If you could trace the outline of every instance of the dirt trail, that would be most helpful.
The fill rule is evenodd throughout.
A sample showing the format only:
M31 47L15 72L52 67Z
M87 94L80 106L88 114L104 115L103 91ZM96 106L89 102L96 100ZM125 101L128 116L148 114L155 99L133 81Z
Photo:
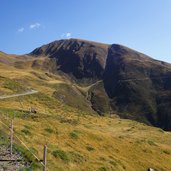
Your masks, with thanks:
M9 98L22 96L34 94L39 92L35 90L32 90L24 93L16 94L12 95L0 96L0 99L5 99ZM0 169L0 171L1 171L1 170Z

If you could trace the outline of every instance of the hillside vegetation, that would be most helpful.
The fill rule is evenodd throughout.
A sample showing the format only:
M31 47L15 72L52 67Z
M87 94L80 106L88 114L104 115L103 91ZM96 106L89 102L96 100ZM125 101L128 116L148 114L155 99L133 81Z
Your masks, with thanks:
M2 63L0 67L0 90L1 94L13 94L26 91L32 88L40 92L36 94L8 99L0 100L0 109L1 117L9 126L11 118L14 118L14 129L15 133L38 157L42 159L43 145L47 144L48 148L47 163L48 170L53 171L138 171L143 171L153 167L156 171L167 171L171 170L171 132L166 132L159 128L154 128L138 122L125 119L121 119L114 112L110 117L109 112L104 112L110 109L108 101L103 102L103 99L108 97L103 95L99 95L103 86L102 82L96 82L88 85L83 82L80 85L72 81L67 75L59 73L58 75L40 69L38 63L48 60L46 58L36 59L32 58L28 59L26 63L23 59L19 63L24 62L26 67L16 67L12 64ZM91 105L97 100L106 104L105 107L93 105L94 107L103 110L103 117L96 114ZM36 108L38 114L29 114L30 107ZM41 166L34 166L34 170L41 170ZM95 89L95 85L100 88Z
M48 70L52 73L59 74L59 72L64 73L67 77L78 84L90 86L90 85L94 84L93 92L89 91L89 96L88 101L91 105L93 110L99 114L103 115L108 112L112 113L116 113L122 118L127 118L155 126L159 127L165 130L171 130L171 105L170 101L171 97L171 65L165 62L158 61L146 55L121 45L115 44L111 45L76 39L70 39L66 40L55 41L46 45L41 46L30 53L30 57L34 56L37 60L43 56L48 58L47 59L40 68ZM99 85L95 83L100 81L103 83Z

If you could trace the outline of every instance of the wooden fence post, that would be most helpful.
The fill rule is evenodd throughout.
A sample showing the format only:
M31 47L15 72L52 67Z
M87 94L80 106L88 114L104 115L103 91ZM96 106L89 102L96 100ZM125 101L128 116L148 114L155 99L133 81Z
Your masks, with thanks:
M10 133L10 152L12 158L12 154L13 144L13 120L11 120Z
M46 171L46 165L47 157L46 159L47 155L47 146L45 144L44 146L43 159L43 171Z

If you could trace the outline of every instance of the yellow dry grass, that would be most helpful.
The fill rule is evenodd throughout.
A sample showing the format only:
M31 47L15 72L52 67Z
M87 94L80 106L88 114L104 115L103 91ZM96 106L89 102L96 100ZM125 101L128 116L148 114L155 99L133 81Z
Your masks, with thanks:
M29 117L25 119L15 118L14 122L14 126L16 133L30 148L34 148L38 151L37 155L42 158L43 145L47 143L48 149L48 166L49 170L69 170L73 171L88 170L99 170L103 168L113 171L116 170L122 171L126 170L131 171L143 171L150 167L159 170L169 171L171 167L171 149L170 145L171 141L171 134L160 130L161 129L149 127L139 123L128 120L124 120L116 118L89 116L78 117L76 113L72 113L50 114L52 115L41 114L37 114L37 118ZM59 157L55 158L51 153L57 149L63 150L68 156L68 160L62 159ZM29 127L30 135L25 135L22 131L26 126ZM74 130L77 134L77 138L70 136ZM45 129L51 129L53 132L46 132ZM75 155L70 157L70 154L74 154Z
M14 126L15 132L30 149L34 148L36 155L42 159L43 145L47 144L48 148L47 163L48 170L53 171L144 171L149 168L153 168L157 171L171 171L171 132L165 132L161 129L148 126L134 121L121 119L116 116L112 117L100 117L92 114L92 115L65 105L53 98L51 96L55 89L53 85L63 83L69 84L70 83L59 76L49 77L42 71L38 70L34 70L28 67L26 70L21 69L17 69L12 66L5 67L5 63L0 66L0 76L12 79L19 79L24 81L26 86L30 87L39 91L39 93L34 95L30 95L26 97L14 98L3 100L0 101L0 109L3 111L9 109L15 112L20 110L21 116L14 118ZM35 106L39 110L37 114L24 116L30 106ZM79 87L80 89L85 91L89 89L89 87ZM58 152L56 158L53 154L54 150ZM9 124L10 120L5 121ZM2 88L1 91L7 91ZM27 130L28 134L27 133L22 130Z

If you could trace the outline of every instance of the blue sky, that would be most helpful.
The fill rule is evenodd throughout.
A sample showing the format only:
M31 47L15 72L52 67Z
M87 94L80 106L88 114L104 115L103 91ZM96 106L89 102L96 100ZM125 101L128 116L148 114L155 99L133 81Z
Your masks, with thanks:
M92 40L107 43L118 43L129 47L144 53L157 59L167 61L171 63L171 0L24 0L1 0L0 5L1 9L0 14L0 50L7 53L22 54L30 52L35 48L55 40L66 38L78 38Z

